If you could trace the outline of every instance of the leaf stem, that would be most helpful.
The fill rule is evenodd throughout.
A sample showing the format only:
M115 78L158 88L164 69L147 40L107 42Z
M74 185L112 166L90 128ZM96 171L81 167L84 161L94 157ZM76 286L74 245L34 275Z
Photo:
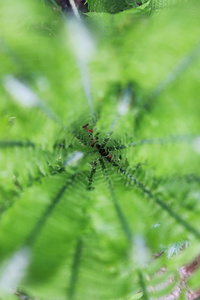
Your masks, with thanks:
M68 298L69 300L73 300L74 298L76 285L77 283L78 276L80 265L82 253L83 247L83 242L81 238L79 239L78 240L75 249L73 263L72 262L71 273L70 284L68 292Z
M104 176L107 182L110 194L115 207L116 212L122 226L124 232L129 242L132 242L133 236L132 232L130 228L127 220L121 209L117 200L117 198L114 192L111 182L109 178L107 169L104 163L102 158L99 159L101 165Z
M153 192L142 183L140 182L131 174L117 163L115 162L113 162L113 166L118 166L118 170L124 175L134 184L145 194L150 198L153 200L165 211L183 227L188 231L194 235L199 241L200 239L200 232L181 217L170 208L170 206L169 206L156 196L152 193Z
M66 183L65 184L59 191L55 197L51 202L39 219L30 233L26 240L25 245L29 245L29 246L33 244L39 235L41 231L45 225L48 219L56 206L59 202L63 195L66 191L69 186L71 186L74 181L76 174L75 174L71 177L71 181Z

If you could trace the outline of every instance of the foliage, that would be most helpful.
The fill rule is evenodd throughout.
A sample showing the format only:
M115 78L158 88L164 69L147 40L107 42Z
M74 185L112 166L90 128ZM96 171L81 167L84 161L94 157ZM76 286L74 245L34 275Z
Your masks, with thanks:
M91 46L78 44L72 38L77 34L71 26L69 15L64 20L43 2L21 0L16 2L12 0L1 3L0 18L0 58L1 62L0 79L1 100L0 105L0 160L1 164L0 177L0 272L1 299L16 299L23 294L33 299L96 299L119 299L158 298L170 294L175 289L181 287L183 296L188 291L187 284L193 291L199 288L199 269L185 284L179 279L180 268L192 262L199 255L200 172L199 71L200 63L199 24L200 2L195 0L181 4L177 1L142 1L140 6L134 1L88 1L90 12L85 17L85 22L93 37ZM86 67L89 62L91 89L90 93Z

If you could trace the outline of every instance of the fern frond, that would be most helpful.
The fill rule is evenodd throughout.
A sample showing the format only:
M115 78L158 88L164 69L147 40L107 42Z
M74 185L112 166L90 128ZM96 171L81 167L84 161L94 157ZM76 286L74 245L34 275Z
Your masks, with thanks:
M200 6L197 0L188 2L156 0L120 1L88 0L90 12L72 25L69 14L61 16L41 1L10 0L1 2L0 19L1 34L0 49L1 70L0 75L0 165L0 284L1 296L6 300L15 297L45 300L80 300L91 299L100 300L173 298L175 294L188 299L198 296L200 271L199 222L200 205L199 200L200 127L199 117L200 105L198 92L199 86L199 18Z

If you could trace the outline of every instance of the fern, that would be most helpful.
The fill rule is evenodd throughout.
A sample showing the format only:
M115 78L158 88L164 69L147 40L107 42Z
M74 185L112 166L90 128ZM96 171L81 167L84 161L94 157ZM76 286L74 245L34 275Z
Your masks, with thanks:
M1 79L0 124L1 128L0 139L0 281L1 299L78 299L174 299L179 298L196 299L199 295L199 243L200 239L199 220L200 173L199 166L200 140L198 87L199 83L199 2L182 3L170 1L88 1L90 12L85 19L77 22L63 12L55 11L42 2L20 0L1 3L0 15ZM91 37L94 32L97 38Z
M129 1L119 0L118 2L111 0L109 1L88 1L89 7L91 11L100 12L104 12L115 13L128 9L132 7L136 7L137 5L135 1Z

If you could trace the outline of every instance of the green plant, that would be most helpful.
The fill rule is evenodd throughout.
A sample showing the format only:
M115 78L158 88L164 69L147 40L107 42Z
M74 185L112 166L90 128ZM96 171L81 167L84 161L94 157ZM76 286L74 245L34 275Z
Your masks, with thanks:
M199 289L199 197L200 193L199 154L200 150L199 134L200 130L198 90L199 84L199 2L195 1L170 8L168 1L143 1L141 5L126 1L113 8L114 1L100 2L88 1L90 10L85 21L91 32L98 37L91 39L83 23L64 22L61 18L39 1L2 2L0 15L1 37L1 58L0 144L1 178L0 221L0 245L1 271L0 282L2 299L13 299L27 295L32 299L115 299L158 298L177 293L179 297L194 297L198 294L190 292ZM91 93L87 69L88 65L91 82ZM123 10L120 14L112 15L105 12L114 13ZM84 43L88 37L89 45Z

